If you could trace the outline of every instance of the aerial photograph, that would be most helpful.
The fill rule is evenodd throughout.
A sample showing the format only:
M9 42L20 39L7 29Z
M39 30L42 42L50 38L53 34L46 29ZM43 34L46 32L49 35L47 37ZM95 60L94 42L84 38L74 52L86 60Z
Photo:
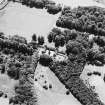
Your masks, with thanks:
M105 0L0 0L0 105L105 105Z

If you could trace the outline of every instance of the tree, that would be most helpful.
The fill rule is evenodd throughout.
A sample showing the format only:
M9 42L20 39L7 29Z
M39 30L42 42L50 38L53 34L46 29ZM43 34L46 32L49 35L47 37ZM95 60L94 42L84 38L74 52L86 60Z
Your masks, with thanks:
M48 41L50 44L53 40L53 34L54 33L50 32L47 38L48 38Z
M37 41L37 37L36 34L33 34L32 36L32 40L35 41Z
M75 38L79 35L77 35L77 31L76 30L72 30L71 33L71 34L69 39L73 40L71 39L77 39Z
M50 66L48 65L52 62L52 58L48 55L44 54L40 56L39 63L43 65L44 66Z
M4 48L3 51L3 53L8 55L10 53L10 49L6 48Z
M102 54L95 54L95 55L94 59L99 61L104 64L105 62L105 54L103 53L104 54L100 53Z
M59 47L60 45L60 36L58 34L55 38L55 47Z
M60 46L63 47L65 43L65 39L64 35L60 35Z
M53 5L49 4L51 5L46 6L47 10L48 13L52 14L56 14L62 10L62 9L61 5Z
M57 35L61 34L61 30L58 28L54 27L52 30L52 32L56 33Z
M93 71L93 74L96 75L101 76L101 72L95 71Z
M76 41L71 41L71 40L67 43L66 48L66 52L68 56L70 54L68 53L79 54L82 48L82 47L81 43L80 43Z
M39 45L43 45L44 43L44 37L43 36L39 36L38 39L38 43Z
M2 32L0 32L0 38L4 39L4 33Z
M27 42L26 38L23 37L18 35L13 35L15 36L10 37L10 40L15 41L19 43L22 43L27 44Z
M35 7L35 0L30 0L29 5L30 9L31 8Z
M43 0L45 4L46 5L50 4L51 5L55 5L56 4L55 1L49 0Z
M43 0L35 0L34 3L34 7L43 9L45 5L44 4Z
M71 30L66 30L68 29L64 30L65 39L66 43L70 40L71 32Z
M65 15L66 13L67 11L67 13L71 10L70 6L64 6L62 11L62 15Z
M19 78L19 68L17 68L14 66L10 68L9 68L7 72L8 76L12 78L13 79L18 80Z
M4 93L1 91L0 92L0 97L2 97Z
M103 79L104 81L105 83L105 73Z
M56 22L56 26L59 27L65 28L64 25L64 21L61 20L61 17L59 17L59 18Z
M105 46L105 37L103 36L97 36L99 37L94 37L94 39L93 40L101 47Z
M4 57L0 56L0 64L4 63L3 62L3 58Z
M1 70L2 68L1 73L4 74L6 70L5 69L5 65L2 65L1 68Z

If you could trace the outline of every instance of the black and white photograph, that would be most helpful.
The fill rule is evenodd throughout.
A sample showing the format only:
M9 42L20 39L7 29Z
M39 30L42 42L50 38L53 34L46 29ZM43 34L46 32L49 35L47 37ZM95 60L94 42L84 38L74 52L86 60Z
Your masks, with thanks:
M105 0L0 0L0 105L105 105Z

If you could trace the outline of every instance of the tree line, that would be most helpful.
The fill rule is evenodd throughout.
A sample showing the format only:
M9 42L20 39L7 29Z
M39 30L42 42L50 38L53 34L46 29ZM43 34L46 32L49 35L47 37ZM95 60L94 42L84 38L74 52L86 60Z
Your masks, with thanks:
M7 39L3 40L5 39L0 39L0 48L1 52L3 50L8 50L4 52L10 53L7 51L11 51L12 49L13 53L18 52L20 52L24 54L32 55L33 53L33 49L32 48L27 46L26 44L18 43L16 41L12 41Z
M18 0L20 1L16 0L8 0L10 1L22 3L22 5L26 5L28 7L33 8L33 7L38 9L42 9L45 8L49 14L53 14L54 15L58 13L62 10L62 6L60 4L56 4L54 1L48 0Z
M69 7L65 7L63 8L61 16L59 17L56 23L57 26L59 27L71 29L75 29L82 32L86 32L97 35L101 36L105 36L105 12L103 8L94 6L82 7L79 6L79 7L72 9Z
M43 45L45 43L44 38L43 36L38 36L38 38L36 34L34 34L33 33L32 38L31 42L27 42L26 38L22 37L18 35L11 36L8 38L3 34L1 32L0 36L1 34L0 39L0 51L4 52L6 54L11 54L20 53L28 55L32 55L34 51L34 50L38 48L38 45Z

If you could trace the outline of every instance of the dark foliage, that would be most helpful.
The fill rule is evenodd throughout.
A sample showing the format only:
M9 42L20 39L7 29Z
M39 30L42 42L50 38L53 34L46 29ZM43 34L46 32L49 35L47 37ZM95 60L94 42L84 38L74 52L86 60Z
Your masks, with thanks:
M52 89L52 84L49 84L49 89Z
M69 89L67 92L66 90L66 95L69 95L70 93Z
M87 73L88 76L97 75L97 76L101 76L101 73L97 71L93 71L93 73L91 72Z
M9 99L9 103L12 104L10 103L18 104L18 100L14 97L13 97Z
M92 73L90 72L86 74L89 76L92 76Z
M51 44L51 42L55 43L55 47L57 47L61 46L62 47L67 44L69 40L75 41L75 40L82 43L82 44L85 48L90 47L89 41L88 40L89 34L87 33L79 32L75 30L67 30L67 29L63 31L60 30L62 29L57 28L53 28L49 34L48 35L48 40Z
M87 61L90 61L91 63L95 60L94 57L97 52L95 51L93 50L95 49L89 49L87 52Z
M11 40L7 39L0 39L0 46L2 50L5 50L3 52L6 54L10 53L22 52L20 53L31 55L33 54L33 49L27 46L27 44L19 43L16 41ZM11 52L11 51L12 51L13 52Z
M35 41L37 41L37 37L36 34L33 34L32 36L32 40Z
M4 74L6 70L5 69L5 65L1 65L1 73Z
M45 5L43 1L44 0L35 0L34 2L34 6L35 8L39 8L43 9Z
M39 36L38 39L38 43L39 45L43 45L44 43L44 37L43 36Z
M47 85L45 85L42 87L46 90L48 90L48 89Z
M39 59L39 63L44 66L50 66L48 65L52 62L52 58L49 56L45 54L44 54L42 55L41 55Z
M48 36L48 41L50 44L53 40L53 33L51 31Z
M62 31L58 28L53 28L52 30L48 35L48 39L49 43L54 42L55 43L55 47L64 46L65 44L65 36L64 36Z
M91 6L87 7L80 7L72 9L68 8L70 7L65 7L62 11L62 13L58 20L57 19L56 25L59 27L71 29L75 29L82 32L86 32L99 35L104 36L105 36L105 23L104 19L105 21L104 17L105 19L104 14L104 9L99 7L94 6Z
M103 66L105 63L105 54L103 53L99 53L101 52L96 51L93 49L89 49L87 52L87 62L88 62L93 65L99 66Z
M3 32L0 32L0 38L4 39L5 37Z
M53 14L54 15L58 13L62 10L62 8L60 4L59 5L55 5L57 4L53 1L49 0L19 0L18 2L22 3L22 5L26 5L27 7L34 8L32 7L39 9L43 9L44 8L48 10L46 11L50 14ZM17 2L16 0L8 0L10 1Z
M1 91L0 92L0 97L2 97L4 93Z
M94 39L93 39L96 44L97 42L97 46L98 45L101 47L105 46L105 37L103 36L97 36L99 37L94 37Z
M46 6L47 10L47 12L51 14L55 14L59 13L62 9L63 8L59 5L50 5L52 4Z
M27 44L27 42L26 38L23 37L18 35L15 35L11 37L10 36L10 40L15 41L19 43Z
M103 78L103 79L105 83L105 74Z
M12 78L13 79L18 80L19 78L19 70L17 68L13 67L11 68L7 71L8 76Z
M68 60L66 63L66 64L63 65L61 62L52 62L49 66L50 68L61 81L62 82L67 81L70 77L74 76L79 77L83 70L84 66L84 63L86 63L81 61L80 63L76 62L77 61L72 62Z
M93 74L96 75L101 76L101 73L97 71L94 71Z
M70 90L70 91L73 95L75 97L82 103L80 104L87 105L89 104L90 105L94 103L98 105L104 105L97 97L96 93L94 93L92 89L87 87L79 77L79 75L72 75L73 71L72 73L73 69L75 74L76 73L76 69L81 67L78 67L80 64L77 64L77 67L76 66L75 68L76 64L68 62L66 66L60 65L60 64L59 62L53 63L55 62L51 63L50 69L53 71L60 81L64 84L66 88ZM79 69L79 72L77 74L81 71ZM80 66L83 67L83 66L84 65Z
M77 41L71 41L71 40L67 43L66 48L66 52L68 56L70 53L76 55L82 54L84 51L85 50L82 44L83 43L81 43Z
M4 57L0 56L0 64L4 63L3 62L3 58Z

